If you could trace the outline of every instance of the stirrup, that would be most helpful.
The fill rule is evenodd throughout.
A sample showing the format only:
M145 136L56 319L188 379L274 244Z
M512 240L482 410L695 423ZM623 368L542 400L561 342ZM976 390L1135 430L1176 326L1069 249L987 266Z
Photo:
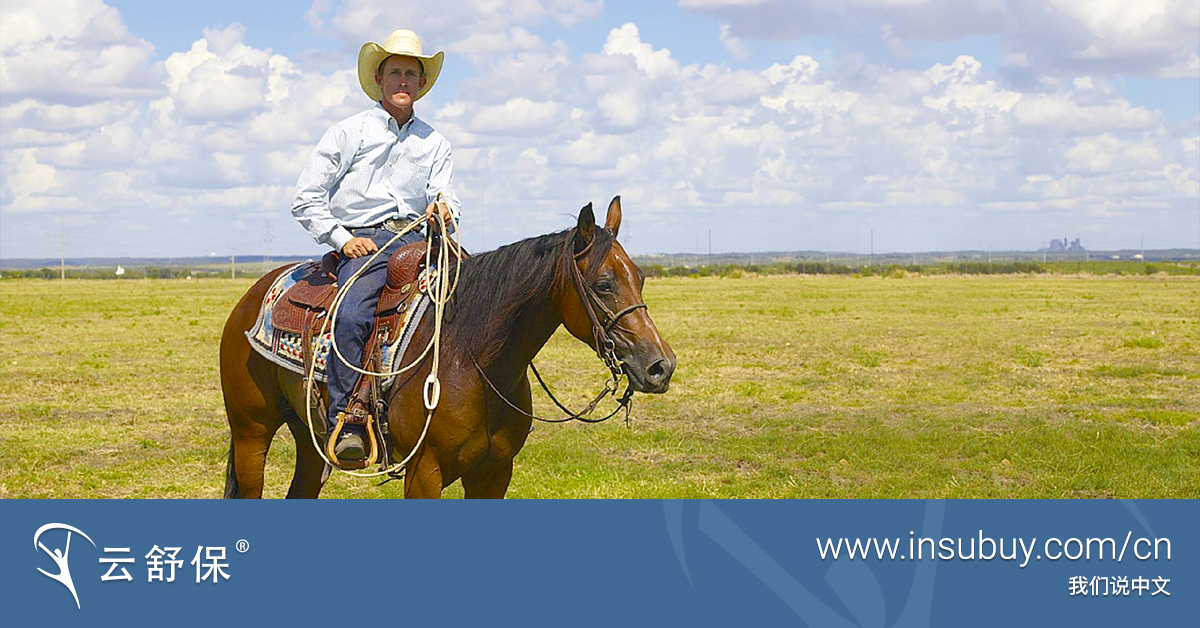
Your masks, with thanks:
M350 470L367 468L375 464L379 456L379 448L373 425L374 418L370 413L365 413L365 426L367 435L368 453L366 458L361 461L342 461L338 459L335 450L337 441L346 423L347 417L346 412L342 411L337 414L335 426L329 435L326 445L326 453L331 463L341 469Z

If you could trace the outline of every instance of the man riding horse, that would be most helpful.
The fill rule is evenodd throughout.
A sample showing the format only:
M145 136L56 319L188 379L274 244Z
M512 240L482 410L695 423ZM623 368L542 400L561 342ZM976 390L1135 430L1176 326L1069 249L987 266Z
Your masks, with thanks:
M377 105L336 124L321 137L299 178L291 212L317 243L327 245L337 252L337 282L342 287L375 253L411 222L430 215L440 206L443 220L457 219L462 205L453 190L451 147L447 139L413 113L413 103L429 92L441 72L444 52L424 56L417 34L403 29L392 32L382 45L371 41L361 47L358 63L359 85ZM351 364L364 363L363 350L373 326L379 294L386 281L386 264L392 252L423 237L414 229L383 251L355 280L339 308L333 338L342 356ZM360 375L333 355L328 364L328 431L332 435L338 422L353 418L338 435L334 448L338 460L362 461L367 455L361 418L375 411L363 396L355 394ZM433 203L440 196L443 203Z

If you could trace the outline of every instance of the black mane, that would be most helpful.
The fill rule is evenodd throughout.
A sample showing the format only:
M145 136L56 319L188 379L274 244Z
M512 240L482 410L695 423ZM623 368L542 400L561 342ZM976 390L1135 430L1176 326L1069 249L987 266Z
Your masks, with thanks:
M537 306L545 307L552 293L571 288L570 268L565 265L572 259L567 250L576 231L567 230L530 238L464 259L459 284L446 310L443 346L468 353L484 368L493 362L526 312ZM608 255L613 239L607 230L597 228L595 241L587 254L589 268L595 268Z

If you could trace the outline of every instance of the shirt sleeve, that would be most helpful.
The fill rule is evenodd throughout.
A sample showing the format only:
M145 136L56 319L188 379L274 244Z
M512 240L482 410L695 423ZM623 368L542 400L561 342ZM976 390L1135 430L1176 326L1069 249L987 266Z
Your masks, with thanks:
M298 179L291 209L293 216L317 243L328 245L339 251L352 236L331 213L329 202L331 190L348 170L354 157L354 151L350 149L346 131L340 126L334 126L325 133L310 156Z
M453 185L453 175L452 152L449 142L443 139L435 152L426 191L427 203L433 203L440 192L450 209L456 222L461 218L461 203L456 194Z

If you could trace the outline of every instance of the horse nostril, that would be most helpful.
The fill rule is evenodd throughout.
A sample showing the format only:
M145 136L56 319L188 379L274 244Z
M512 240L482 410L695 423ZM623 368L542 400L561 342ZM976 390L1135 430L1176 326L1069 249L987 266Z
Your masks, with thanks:
M666 369L666 360L658 360L647 369L647 373L651 381L660 382L670 375L669 374Z

